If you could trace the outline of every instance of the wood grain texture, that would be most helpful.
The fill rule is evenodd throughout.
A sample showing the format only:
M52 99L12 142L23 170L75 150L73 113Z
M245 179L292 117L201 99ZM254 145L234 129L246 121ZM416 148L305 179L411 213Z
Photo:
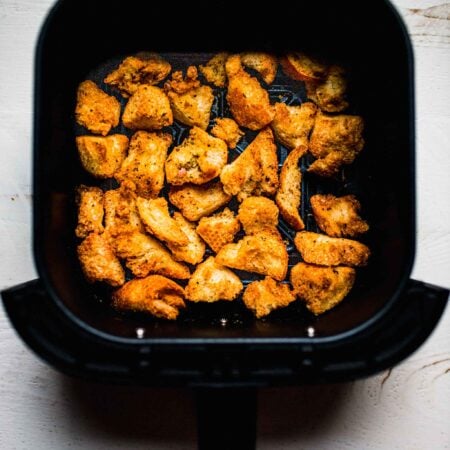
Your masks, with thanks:
M450 449L449 425L450 421L450 310L448 308L441 322L427 343L407 360L392 370L366 380L339 385L262 390L259 396L259 430L258 449L380 449ZM191 393L180 390L157 390L95 385L65 378L40 361L22 344L1 312L0 317L0 449L65 449L82 448L86 450L143 449L195 449L195 412ZM450 76L450 3L431 0L396 0L395 4L404 18L413 40L416 60L418 225L417 256L413 274L415 278L450 288L450 151ZM0 7L0 181L0 289L36 277L32 261L30 220L32 67L34 46L39 28L53 1L47 0L0 0Z

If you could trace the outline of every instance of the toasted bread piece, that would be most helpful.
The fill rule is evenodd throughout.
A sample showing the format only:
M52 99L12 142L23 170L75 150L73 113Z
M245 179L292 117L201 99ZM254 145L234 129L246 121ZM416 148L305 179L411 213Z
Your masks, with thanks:
M217 54L213 57L204 65L200 65L199 68L201 72L208 82L216 86L221 88L225 87L227 79L225 67L225 63L229 56L230 53L222 52Z
M223 184L219 182L215 182L199 186L188 184L178 187L172 187L169 192L169 199L171 203L179 209L184 217L190 221L197 221L201 218L209 215L226 204L231 200L232 196L226 193L223 189Z
M185 308L184 297L184 289L172 280L159 275L151 275L145 278L130 280L119 289L114 292L112 296L112 303L115 308L120 310L142 312L149 313L155 317L169 320L175 320L179 314L179 310Z
M178 146L173 149L166 161L165 167L167 182L173 185L181 185L186 183L203 184L218 176L225 165L228 157L228 151L225 142L208 134L207 132L197 127L193 127L190 131L188 137Z
M81 162L85 170L97 178L111 178L118 171L126 156L129 141L126 135L116 134L104 137L94 136L80 136L76 137L76 142Z
M239 207L238 218L242 225L246 234L250 235L265 231L276 233L278 233L277 228L278 224L279 212L278 208L272 200L261 196L252 196L243 200Z
M315 81L322 80L326 77L329 67L320 61L301 52L295 52L288 54L281 59L280 62L284 72L290 77L296 80L307 81Z
M138 131L132 136L129 147L128 155L115 175L115 178L120 182L127 180L131 181L135 184L137 195L146 198L154 198L158 196L164 185L165 172L164 169L167 153L172 141L172 136L167 133L158 133L142 131Z
M291 268L291 281L295 294L306 303L306 307L315 315L321 314L333 308L345 298L353 286L355 278L355 269L348 267L322 267L301 262Z
M192 264L199 264L203 259L206 247L205 244L196 231L196 225L186 220L179 212L174 212L173 219L177 224L182 232L184 232L188 240L187 245L178 245L168 244L168 246L176 260L180 260Z
M336 174L342 164L351 164L362 149L364 145L364 140L362 136L364 124L363 119L359 116L345 115L330 115L322 113L317 113L313 131L311 135L309 149L312 155L319 159L323 159L322 165L311 165L308 170L319 175Z
M265 277L265 279L260 281L254 281L248 285L243 295L243 301L247 308L251 310L255 315L258 318L264 317L271 313L273 310L285 307L297 299L287 284L280 283L269 277Z
M136 204L136 197L134 189L134 184L128 181L124 181L118 189L108 191L104 193L105 227L105 228L109 235L113 237L117 234L126 230L134 230L143 231L143 227L139 215Z
M218 264L214 257L209 257L206 261L198 265L187 285L185 290L186 298L191 301L196 302L213 302L221 300L225 300L230 301L236 299L239 294L243 289L243 285L238 276L229 269Z
M274 140L273 133L269 127L259 132L256 137L238 157L234 161L223 168L220 177L221 181L224 186L224 190L231 195L237 195L238 200L241 201L250 196L255 195L274 195L278 187L278 161L277 150Z
M274 80L276 76L278 63L277 58L273 55L267 53L259 52L246 52L241 54L241 60L243 65L258 72L266 84L271 84Z
M125 260L126 265L136 277L145 277L150 273L154 273L178 279L187 279L191 276L189 270L186 265L176 261L165 247L154 238L141 232L135 230L122 232L116 235L111 241L115 252L118 257Z
M113 286L121 286L125 281L125 273L110 244L108 238L105 233L90 233L77 248L78 257L80 261L83 272L88 282L92 283L98 281L105 282Z
M173 116L169 100L163 91L159 87L147 85L142 85L137 88L135 92L130 98L126 104L122 118L122 121L125 127L135 130L146 130L150 131L159 130L166 126L170 126L173 122Z
M169 215L168 204L165 198L149 199L138 197L136 201L140 217L147 232L154 235L160 240L171 246L186 246L189 242L189 240L176 221Z
M305 83L308 97L319 106L322 111L329 112L340 112L346 109L349 105L346 99L347 83L344 70L338 66L331 66L324 81L314 81Z
M299 165L299 160L307 151L307 146L299 146L290 152L283 164L280 174L280 186L276 196L276 202L284 219L294 230L299 231L305 228L304 223L300 215L299 211L301 199L301 182L302 176Z
M269 276L280 281L284 279L286 275L288 266L288 256L286 247L280 236L274 233L266 232L261 232L254 235L246 236L241 240L234 244L227 244L217 253L216 262L228 267Z
M307 146L309 135L313 127L317 108L312 102L305 102L298 106L289 106L283 103L275 103L275 109L276 113L273 121L270 126L274 132L276 139L283 145L289 149L293 149L302 146Z
M200 85L197 70L195 66L189 66L184 79L181 71L173 72L171 80L165 83L165 91L170 101L171 106L175 119L186 125L199 127L204 130L208 127L212 105L214 101L214 96L211 87L204 85Z
M122 96L127 98L135 93L139 86L144 85L156 85L167 77L171 70L171 65L160 56L154 53L142 52L133 56L129 56L122 61L117 69L107 75L104 80L105 83L117 88L121 92Z
M86 238L89 233L101 233L104 231L103 222L104 211L103 204L103 191L97 187L91 187L83 185L80 185L77 189L78 219L78 222L75 233L78 238Z
M265 127L273 120L274 114L274 110L270 103L269 95L261 86L258 80L250 75L243 69L239 55L231 55L226 62L226 71L228 78L228 83L227 100L232 114L237 123L241 126L254 130L259 130Z
M338 237L355 237L368 231L369 227L367 223L360 217L358 213L361 207L359 202L354 195L348 195L341 197L336 197L330 194L326 195L319 194L311 196L310 200L314 217L319 228L329 236Z
M83 126L93 133L106 136L110 130L119 124L121 108L119 101L113 96L108 95L102 90L92 81L86 80L79 85L77 96L77 103L75 113L77 123Z
M370 255L370 251L367 246L359 242L353 240L340 238L334 238L321 234L306 231L302 231L296 234L294 241L295 244L305 262L325 266L336 266L340 265L351 266L365 266Z
M222 139L227 145L231 149L236 148L237 144L242 137L245 133L241 130L238 125L233 119L227 118L216 118L214 127L211 130L211 134L216 137Z
M235 236L240 229L240 225L238 220L232 211L226 208L223 211L212 216L208 217L203 217L200 221L197 227L197 232L216 254L225 244L233 242Z

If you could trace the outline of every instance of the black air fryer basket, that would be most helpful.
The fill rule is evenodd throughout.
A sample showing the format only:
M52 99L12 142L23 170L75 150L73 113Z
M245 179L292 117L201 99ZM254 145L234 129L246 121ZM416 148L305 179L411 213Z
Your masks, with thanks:
M212 423L219 409L209 405L220 399L225 410L237 398L243 403L250 387L350 380L388 369L418 348L432 332L443 312L449 294L447 290L409 279L415 251L415 212L413 55L407 32L397 13L387 1L361 2L299 2L246 10L240 2L186 3L171 10L166 4L137 1L63 1L54 7L43 26L36 51L34 131L34 201L33 206L34 252L39 279L2 292L6 312L21 337L37 354L65 373L106 382L195 387L200 390L200 428L205 425L210 434L199 440L208 449L207 439L216 429ZM366 241L373 252L368 267L358 272L356 285L345 302L317 319L296 304L260 322L246 315L239 302L225 305L195 305L179 322L167 323L138 316L120 315L107 307L107 293L85 282L76 257L74 189L78 184L94 184L79 163L75 143L74 110L77 85L89 76L100 83L105 70L124 56L143 50L159 51L175 64L199 64L218 51L238 52L251 49L282 53L291 50L302 50L345 65L351 69L351 103L355 113L364 116L366 146L353 165L345 168L339 183L304 176L302 210L308 229L315 229L308 217L309 196L317 192L354 193L360 199L371 227ZM270 91L271 96L294 104L306 98L302 83L295 84L296 98L287 93L286 82L281 71ZM246 408L234 408L226 423L234 422L244 443L247 422L255 419L249 402ZM226 106L222 92L214 108L220 114Z

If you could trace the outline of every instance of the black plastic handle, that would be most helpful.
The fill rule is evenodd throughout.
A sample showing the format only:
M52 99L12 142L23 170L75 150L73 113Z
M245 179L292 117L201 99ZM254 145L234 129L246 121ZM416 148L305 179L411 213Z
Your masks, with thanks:
M257 395L256 388L240 388L217 387L197 390L198 450L252 450L256 448Z

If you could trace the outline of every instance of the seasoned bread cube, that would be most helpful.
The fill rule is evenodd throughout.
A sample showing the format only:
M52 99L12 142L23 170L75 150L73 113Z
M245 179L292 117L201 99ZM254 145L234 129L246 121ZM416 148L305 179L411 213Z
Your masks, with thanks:
M211 134L216 137L221 139L226 142L228 148L232 149L236 148L237 144L242 137L245 133L241 131L237 123L233 119L227 118L216 118L214 127L211 130Z
M120 183L126 180L132 181L135 185L137 195L146 198L154 198L158 196L164 185L165 172L164 168L168 150L172 142L172 136L167 133L158 133L142 131L138 131L132 137L130 142L128 154L115 176Z
M226 62L226 71L228 78L228 83L227 100L232 114L237 123L241 126L254 130L259 130L265 127L273 120L274 114L274 110L270 103L269 95L261 86L258 80L250 75L243 69L239 55L231 55Z
M117 88L121 92L122 96L127 98L135 93L139 86L144 85L155 85L167 77L171 70L171 65L160 56L154 53L142 52L133 56L129 56L122 61L117 69L107 75L104 80L105 83Z
M294 241L295 244L305 262L313 264L328 266L336 266L340 265L351 266L365 266L370 255L370 251L367 246L359 242L353 240L341 238L334 238L321 234L306 231L302 231L296 234Z
M77 248L78 257L80 261L83 272L88 282L92 283L97 282L105 282L113 286L121 286L125 281L125 273L110 244L106 234L94 233L90 233Z
M280 186L276 196L276 202L279 208L281 214L284 219L294 230L299 231L304 229L304 223L300 215L299 211L301 199L301 186L302 174L299 165L299 160L307 151L307 146L298 146L289 153L283 164L280 174Z
M300 262L291 269L291 281L295 294L306 303L306 307L315 315L321 314L333 308L345 298L353 286L355 278L355 269L348 267L322 267Z
M191 276L189 270L186 265L176 261L165 247L155 239L148 235L136 230L120 232L111 240L115 253L120 259L124 259L127 267L136 277L145 277L150 273L154 273L178 279L187 279Z
M330 194L326 195L317 194L310 197L310 201L314 217L319 228L329 236L338 237L353 237L367 232L369 228L368 224L357 214L361 207L359 202L354 195L348 195L341 197L336 197Z
M198 265L195 271L189 281L185 290L186 298L193 302L213 302L221 300L225 300L230 301L236 299L244 287L238 276L229 269L218 264L214 257L209 257L206 261Z
M190 131L188 137L178 146L173 149L166 161L165 167L167 182L173 185L181 185L186 183L203 184L218 176L225 165L228 157L228 150L225 142L208 134L208 133L197 127L193 127Z
M306 102L298 106L288 106L283 103L275 103L275 116L271 126L277 140L283 145L289 149L294 149L300 146L307 146L309 135L313 127L317 108L312 102Z
M203 217L200 221L197 227L197 232L216 254L225 244L233 242L235 236L240 229L240 225L238 220L232 211L226 208L223 211L212 216L208 217Z
M296 299L295 295L294 295L287 284L277 282L273 279L269 277L265 277L264 280L251 282L247 287L243 295L243 301L246 307L252 311L258 319L266 316L276 309L286 307Z
M234 161L223 168L220 177L221 181L224 186L224 190L231 195L237 195L238 200L241 201L250 196L267 195L274 195L278 187L278 162L277 149L274 140L273 133L269 127L259 132L256 137L238 157Z
M243 65L258 72L266 84L271 84L274 80L276 76L277 68L278 65L276 56L267 53L259 52L246 52L241 54L241 60Z
M225 67L226 60L228 59L229 53L223 52L217 54L208 61L207 64L199 66L201 72L208 82L216 86L221 88L225 87L227 79Z
M76 143L81 162L85 170L97 178L111 178L119 169L125 159L129 141L126 135L115 134L106 137L90 136L80 136L76 137Z
M126 105L122 118L123 124L128 128L138 130L149 130L147 131L159 130L173 123L173 116L169 101L163 90L155 86L143 85L138 87L135 93L131 96Z
M222 183L216 182L199 186L188 184L178 187L172 187L169 192L169 199L171 203L179 209L184 217L190 221L196 221L203 217L211 214L218 209L226 204L231 200L232 196L224 192Z
M218 253L216 257L216 262L225 266L237 269L269 276L280 281L284 279L286 275L288 266L288 256L285 244L278 234L267 232L260 232L254 235L247 236L235 243L225 245Z
M327 75L328 67L320 61L301 52L293 52L295 53L290 53L283 57L280 61L283 70L287 75L296 80L309 81L316 81L324 79Z
M175 320L179 314L179 310L185 308L184 297L184 289L173 281L160 275L151 275L145 278L130 280L119 289L114 292L112 298L112 304L116 309L128 311L143 312L149 313L155 317L170 320Z
M77 103L75 113L77 123L85 127L94 134L107 135L112 128L116 127L119 123L121 108L119 101L114 97L107 94L102 90L91 80L86 80L79 85L77 96Z
M239 207L238 218L242 225L246 234L250 235L265 231L276 233L278 233L277 229L278 223L279 212L278 208L274 202L268 198L252 196L243 200Z
M78 223L75 232L76 236L80 238L86 238L91 232L102 233L104 229L103 224L104 209L103 206L103 191L97 187L92 187L81 185L77 189L78 219Z
M195 66L190 66L187 70L186 76L184 79L181 71L174 72L171 80L165 83L165 91L170 101L170 103L175 119L188 126L196 126L204 130L208 127L212 105L214 101L214 96L211 87L204 85L200 85L200 81L197 79L198 75L197 70Z

